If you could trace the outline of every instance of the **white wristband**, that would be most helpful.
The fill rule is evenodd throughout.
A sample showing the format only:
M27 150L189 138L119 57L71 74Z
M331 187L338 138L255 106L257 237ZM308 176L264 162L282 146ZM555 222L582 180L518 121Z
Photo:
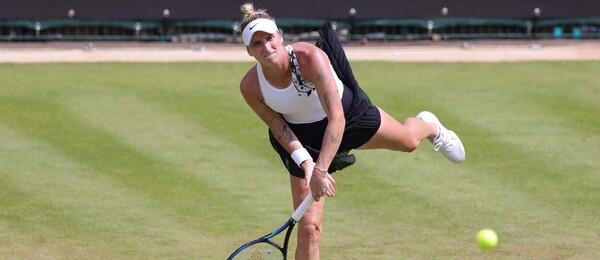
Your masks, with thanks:
M295 163L300 167L301 164L305 161L311 159L309 160L313 160L311 156L305 148L301 148L296 150L291 153L291 156Z

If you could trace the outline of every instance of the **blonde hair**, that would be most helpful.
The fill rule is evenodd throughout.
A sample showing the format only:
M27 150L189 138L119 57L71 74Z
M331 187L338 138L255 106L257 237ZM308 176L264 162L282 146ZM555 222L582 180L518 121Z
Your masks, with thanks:
M261 18L269 19L274 21L274 18L272 17L267 13L266 14L266 9L261 9L255 10L254 7L253 3L248 2L239 7L244 15L242 20L240 24L240 32L244 30L244 29L248 24L254 20Z

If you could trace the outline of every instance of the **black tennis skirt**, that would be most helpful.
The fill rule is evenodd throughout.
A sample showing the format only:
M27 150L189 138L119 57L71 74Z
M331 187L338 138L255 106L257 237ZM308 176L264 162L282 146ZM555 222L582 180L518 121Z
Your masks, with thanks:
M354 155L349 154L350 151L363 145L369 141L377 132L381 124L381 116L377 107L372 104L367 96L361 91L353 91L345 86L342 98L346 122L343 138L337 154L328 170L329 174L354 164L355 160ZM292 124L288 122L289 127L294 133L302 144L309 151L314 161L318 158L328 120L326 118L317 122L305 124ZM269 129L269 136L270 142L274 149L279 155L284 165L288 170L291 175L304 179L304 172L298 167L289 154L274 137Z

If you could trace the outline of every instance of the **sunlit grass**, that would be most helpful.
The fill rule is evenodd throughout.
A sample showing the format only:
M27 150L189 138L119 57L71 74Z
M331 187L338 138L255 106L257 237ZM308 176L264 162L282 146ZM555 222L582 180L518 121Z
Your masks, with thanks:
M15 259L223 259L238 246L281 225L292 212L288 176L268 142L265 126L247 106L238 92L239 81L251 63L102 63L98 64L0 64L0 256ZM600 257L600 148L600 62L438 63L357 62L352 64L357 78L374 103L401 120L426 109L435 112L446 126L456 131L467 147L467 160L458 166L448 162L425 142L412 154L383 151L356 151L357 165L335 174L337 198L327 199L321 252L324 259L479 259L483 258L570 259L592 259ZM480 228L492 228L499 234L500 244L493 252L477 249L473 238Z

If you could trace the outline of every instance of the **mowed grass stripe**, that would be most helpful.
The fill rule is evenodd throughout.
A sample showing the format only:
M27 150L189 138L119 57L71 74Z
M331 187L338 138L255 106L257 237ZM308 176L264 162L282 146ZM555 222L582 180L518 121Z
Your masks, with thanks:
M36 217L48 215L50 206L35 201L28 195L14 187L15 185L7 180L3 174L0 182L2 206L3 210L0 213L0 243L3 245L0 248L0 254L7 259L34 259L42 257L48 259L58 259L73 254L75 246L70 244L66 239L59 239L59 235L53 236L58 232L50 227L45 227L39 228L39 225L45 225L47 221L41 221L41 217ZM51 241L58 241L63 246L61 248ZM35 218L35 223L30 221ZM40 213L40 208L44 209Z
M185 224L188 231L193 233L196 238L205 238L205 242L219 233L211 233L212 227L219 227L215 221L221 219L220 215L224 210L221 192L216 191L211 187L201 182L191 181L188 176L184 176L174 167L153 160L129 147L124 145L107 133L90 127L82 122L68 111L50 103L39 101L11 99L2 101L2 115L12 115L1 120L29 136L48 144L69 158L99 173L109 177L130 189L137 194L157 203L163 208L172 210L171 214L164 216L170 218L167 222L172 221ZM138 223L137 228L156 228L156 226L146 226L142 223ZM212 248L206 243L199 243L198 248ZM203 196L189 196L197 191L202 191ZM134 205L138 204L136 200L123 203ZM20 110L20 108L26 104L28 110ZM197 221L200 217L206 218L202 221ZM109 188L105 192L112 192ZM204 254L212 252L208 250ZM146 213L152 215L157 213Z
M173 213L169 209L107 176L88 167L66 156L51 146L23 136L8 128L1 126L0 131L3 145L0 149L0 184L3 200L2 222L6 223L1 236L3 256L13 258L73 259L78 258L96 259L117 258L124 256L168 257L185 252L201 253L203 250L196 251L199 245L206 245L210 240L201 240L197 233L173 220ZM17 247L6 247L11 244Z
M358 79L374 101L399 118L413 115L426 108L438 114L445 124L458 132L468 148L468 160L462 165L452 165L426 143L412 155L385 151L358 151L358 165L336 174L338 197L328 200L322 254L343 259L453 258L466 259L497 258L567 258L594 259L599 257L598 230L599 173L597 129L599 62L435 63L395 63L359 62L352 64ZM174 239L162 247L171 249L186 248L176 257L197 256L200 249L208 251L198 254L207 259L222 259L240 243L275 228L291 212L288 178L266 139L266 128L241 99L238 88L239 80L250 64L216 63L133 64L0 65L0 108L0 122L21 135L48 146L75 165L82 165L120 191L133 206L139 199L147 203L141 210L153 211L152 207L159 207L158 216L148 220L181 223L166 237L176 237L180 228L190 229L180 237L199 232L196 241L217 240L189 249L190 243ZM485 227L495 228L502 242L496 250L487 253L477 249L473 241L476 230ZM93 159L103 162L91 163L91 151L72 145L59 149L53 146L69 140L78 140L88 145L108 141L97 150L107 155L109 145L123 151ZM99 165L110 164L109 169L119 169L122 163L145 164L126 173L135 179L141 176L141 184L129 185L128 179L101 172ZM28 103L34 104L34 111L21 114L45 116L46 109L68 116L45 119L35 124L16 119L12 111L29 110ZM90 138L49 137L70 124L70 132L92 133ZM137 251L138 244L133 242L133 251L111 251L116 257L145 256ZM22 191L12 180L1 184L12 194ZM149 171L157 175L170 175L174 180L153 176L149 179L138 172ZM25 71L48 77L24 77ZM128 232L115 232L115 237L128 236ZM251 204L254 199L261 206L254 209ZM142 184L155 191L143 191ZM99 235L88 241L104 239ZM45 127L27 129L29 125Z
M225 203L221 206L248 210L245 214L255 214L259 216L267 213L272 214L272 207L280 202L257 199L277 193L288 195L289 189L285 178L277 178L272 183L240 182L243 178L259 178L272 175L272 177L283 176L279 165L274 165L264 157L256 156L253 150L221 138L219 134L205 128L206 121L201 122L190 120L184 116L188 111L169 111L159 102L151 102L134 91L113 90L109 88L101 93L83 94L63 101L73 112L78 114L82 119L100 129L109 133L122 142L151 158L177 169L180 173L171 178L182 176L188 181L199 181L219 191L219 195ZM221 208L214 217L214 221L220 220L222 215L227 209ZM195 196L204 196L205 190L194 190ZM229 157L234 163L214 163L222 160ZM217 225L211 228L216 229L223 225ZM283 201L285 206L291 205Z
M330 200L326 231L333 232L326 235L329 242L334 239L344 246L327 247L329 255L339 251L352 251L361 256L372 255L379 259L394 259L399 251L417 258L430 258L440 254L447 254L452 251L475 252L471 245L471 235L466 232L447 232L446 226L463 227L465 231L477 227L477 222L457 223L457 206L450 205L448 201L459 201L464 203L465 198L453 192L444 174L452 175L456 182L461 179L462 173L445 171L441 172L437 167L428 167L425 158L430 157L428 152L418 152L410 156L417 156L419 163L414 163L390 152L370 151L357 153L361 162L359 166L337 176L339 194L335 200ZM417 246L427 242L432 237L447 237L444 243L427 248ZM436 153L436 157L426 160L441 160ZM376 163L385 160L385 165Z
M593 134L600 125L600 119L589 115L597 114L599 103L590 103L590 95L596 97L600 94L597 85L600 79L596 71L600 68L598 63L590 62L571 63L567 62L542 62L538 63L510 63L498 70L501 64L483 64L451 65L445 64L438 66L427 64L413 75L429 75L429 80L423 83L427 86L453 79L451 88L438 85L436 91L427 91L425 98L416 98L422 102L431 105L431 109L440 113L449 126L467 137L480 134L475 132L470 132L469 121L476 122L478 126L487 128L490 133L480 132L484 135L502 136L506 142L550 162L564 161L565 165L564 174L573 176L568 169L578 172L582 166L588 168L580 173L593 179L595 175L589 169L599 165L592 165L599 154L588 147L598 145L598 136ZM477 75L494 75L493 80L483 81ZM421 82L417 82L414 86L407 86L408 89L420 89ZM464 138L468 147L477 146L468 139ZM448 71L457 72L455 77L448 77ZM384 97L403 96L390 93ZM482 153L472 152L469 156L478 156ZM398 98L398 103L403 103L405 99ZM562 137L569 138L569 142L565 143ZM456 67L465 67L464 69L452 70ZM568 73L573 70L579 73ZM567 98L572 102L565 102ZM455 103L460 99L460 104Z
M580 252L585 256L593 255L597 246L584 243L598 234L585 223L597 223L597 219L587 214L578 217L570 211L583 207L581 203L573 205L569 199L589 196L573 187L568 190L557 191L563 196L558 197L555 189L534 191L515 181L518 177L500 165L493 163L480 165L481 161L470 161L459 167L450 166L439 154L432 154L425 144L425 149L412 154L418 158L404 158L383 152L365 152L359 157L360 165L347 173L339 174L337 178L340 193L334 203L342 203L348 206L332 210L340 215L328 220L335 226L328 229L342 232L330 236L340 240L348 239L355 242L341 243L350 249L372 253L376 253L375 245L379 243L391 243L400 251L412 256L427 258L442 254L461 255L472 259L486 256L472 244L473 233L468 231L491 226L503 236L503 246L497 251L505 256L542 256L542 252L548 252L547 258L559 253ZM425 249L417 245L427 242L430 236L445 238L444 243ZM345 229L342 224L348 216L354 216L360 225L352 224L357 229ZM510 167L520 166L519 157L523 154L515 154L513 158L503 158L517 162ZM569 219L569 223L556 227L552 220ZM369 237L368 241L351 239L356 236ZM385 223L385 233L377 229L381 223ZM538 185L557 185L553 180ZM347 187L346 183L360 183L360 185ZM549 246L553 247L552 252L544 249ZM543 173L548 168L539 167ZM458 227L448 230L447 226ZM382 253L388 257L394 254ZM390 215L389 211L398 212ZM589 202L596 200L590 197Z
M461 88L442 88L427 95L427 99L418 99L431 103L434 111L451 112L454 116L444 117L462 136L469 149L469 159L463 166L474 165L464 177L474 176L474 180L481 180L482 175L489 179L486 184L478 182L467 188L462 183L457 191L445 186L443 190L453 195L468 192L476 204L468 204L479 210L466 223L476 223L478 219L494 218L498 226L503 226L510 232L519 233L520 229L508 220L523 221L531 221L534 231L521 232L521 237L507 237L513 244L506 245L504 253L510 254L511 250L518 249L511 254L515 256L542 251L549 241L555 244L555 248L565 247L563 251L568 252L576 248L580 249L583 255L592 255L597 246L588 246L583 242L599 234L593 229L589 230L583 223L597 223L597 218L573 216L572 211L583 206L594 210L593 206L598 200L598 175L588 170L581 172L577 160L581 155L590 157L588 148L576 146L561 150L551 146L540 145L542 149L532 152L529 148L531 140L524 142L514 142L512 137L508 139L502 136L514 134L504 120L510 119L523 120L522 116L513 118L510 114L522 115L514 104L528 104L527 97L520 94L510 95L513 90L494 87L494 83L485 82L474 89L484 89L485 94L476 99L466 99L470 106L457 105L454 100L460 100L461 95L469 96L468 89L461 93ZM521 243L531 243L530 237L537 232L543 233L554 225L546 223L550 219L572 219L574 224L561 226L564 232L559 232L537 237L533 246L529 248L521 248ZM424 191L422 198L408 199L408 201L427 201L428 197L448 198L441 194L432 196L430 188L423 188L408 193L414 195ZM526 107L525 111L533 111L524 121L531 122L532 117L541 118L540 122L556 120L551 116ZM471 210L467 206L451 210L458 214L448 219L461 219L462 212ZM382 161L394 165L393 161L379 154L373 158L377 165ZM370 186L384 186L396 179L405 180L404 174ZM551 125L550 129L563 128L565 133L575 129L570 129L564 125ZM462 202L451 203L443 200L436 206L441 209L446 205L455 205ZM528 135L521 132L521 137L535 136L536 126L532 125L528 130L534 133ZM424 163L415 167L414 174L423 174ZM467 108L484 107L489 104L495 105L494 109L473 110ZM546 133L537 133L544 137L556 138L556 132ZM457 182L442 176L438 180L445 184ZM396 167L403 172L411 166L409 162ZM500 112L506 111L510 115L494 114L482 115L487 111ZM435 172L442 173L449 171L447 165L439 167ZM563 169L557 169L553 162L567 163ZM432 183L416 183L413 187L429 187ZM430 79L435 82L444 82L433 74ZM476 68L469 68L471 74L482 73ZM503 87L520 84L509 80ZM497 97L506 98L506 102L499 104ZM503 205L493 203L501 196ZM388 93L385 98L394 99L394 93ZM476 165L487 162L491 162L485 168ZM540 86L534 84L526 89L533 90ZM468 234L466 243L471 243L472 234ZM472 123L477 123L484 128L473 128ZM572 151L565 160L564 150ZM398 104L405 101L396 94ZM428 212L419 212L415 215L427 216ZM373 169L366 172L386 172L377 169ZM478 122L483 118L490 121L482 124ZM564 209L565 205L572 205L573 209ZM382 96L377 94L370 97L376 99ZM449 236L455 237L458 235L453 231ZM450 251L452 246L448 247L438 246ZM443 219L449 213L444 209ZM548 258L558 252L549 252ZM523 169L521 173L510 169ZM461 179L460 175L449 178ZM468 137L479 137L478 141ZM566 236L569 243L563 243ZM369 229L361 228L361 233ZM357 178L365 181L364 176ZM534 108L539 104L530 104ZM481 204L481 200L490 204ZM578 237L582 232L585 237ZM473 83L466 80L467 85ZM395 171L391 165L390 170Z
M477 148L477 143L471 143L468 137L481 135L504 136L506 141L537 156L547 157L547 161L565 160L566 168L581 167L582 161L590 168L589 162L595 162L598 154L589 150L589 145L594 146L597 135L591 135L600 124L598 118L588 116L597 112L598 101L593 107L567 103L561 100L553 101L548 99L564 96L574 96L570 93L580 93L573 98L575 104L580 99L584 100L583 104L589 104L589 95L599 94L596 85L600 81L600 77L596 72L599 68L598 63L588 62L574 63L560 62L538 63L478 64L441 64L429 63L416 65L410 64L391 65L384 69L400 82L402 77L411 84L395 87L381 86L381 82L376 79L379 74L369 74L365 77L365 89L374 86L370 96L394 114L406 114L408 110L415 114L420 110L401 109L407 104L429 109L439 114L448 126L465 136L464 141L470 149ZM488 131L472 132L468 122L474 122ZM559 136L574 137L574 141L565 144ZM356 71L371 70L378 70L375 64L367 68L361 67ZM481 81L481 75L495 75L489 80ZM482 155L476 151L468 153L470 157ZM427 76L426 80L419 80L423 75ZM585 145L579 140L588 140ZM579 73L569 73L572 69ZM586 126L580 129L573 126ZM589 176L590 170L583 173ZM408 97L403 92L411 93ZM413 73L402 73L410 70ZM417 68L409 70L410 66Z
M268 198L279 197L288 198L289 192L287 176L274 156L263 156L253 147L248 148L231 142L220 137L220 132L205 129L205 125L211 125L210 121L190 119L188 115L197 114L178 107L170 107L164 100L172 100L168 95L156 100L137 91L116 89L106 87L102 92L71 94L62 103L88 123L111 134L120 141L153 159L178 169L180 175L170 177L175 179L182 175L187 181L199 181L219 191L218 194L207 194L208 190L186 190L182 187L173 187L182 190L179 199L188 203L207 203L196 217L202 219L202 223L212 223L207 227L203 227L203 232L213 238L220 237L231 242L221 243L214 248L222 247L221 253L231 249L232 245L242 244L249 239L245 232L238 231L237 227L244 227L260 234L268 227L288 217L292 209L289 199L274 200ZM272 178L267 182L241 182L239 180ZM248 216L236 222L224 217L224 215L239 216ZM226 159L236 163L215 163ZM210 204L218 196L218 205ZM195 111L200 103L196 102L196 108L188 107ZM209 250L214 253L220 250Z
M238 228L242 226L254 228L256 233L265 232L265 226L270 226L275 220L280 221L281 217L287 217L291 209L291 202L287 199L276 200L268 199L279 196L289 197L289 191L287 177L274 179L280 185L274 186L273 182L257 182L262 186L246 189L240 188L239 180L265 179L265 172L281 176L281 168L271 150L268 158L278 164L269 163L269 167L262 167L264 163L260 164L258 169L253 162L264 160L264 155L257 160L253 160L252 156L256 154L257 149L253 147L246 148L246 153L249 157L235 157L236 149L230 149L224 153L221 148L212 149L203 143L188 142L175 144L171 142L164 147L171 147L196 145L194 152L177 154L180 158L175 160L175 165L182 162L181 158L194 159L189 165L206 155L211 155L201 160L220 158L213 161L210 169L203 171L196 171L186 172L186 169L177 169L173 167L172 172L176 172L186 177L178 181L177 174L169 176L174 179L170 182L152 180L147 183L159 183L179 192L168 200L180 195L184 205L183 210L188 212L187 220L203 227L198 235L212 238L221 237L234 240L228 243L214 242L219 245L201 244L200 248L210 248L214 250L204 250L204 254L212 254L217 253L221 256L235 245L240 244L249 238L242 233ZM81 98L92 104L99 104L93 100L99 98L102 106L110 107L115 106L111 100L119 101L119 95L145 96L157 104L164 103L167 108L174 97L176 105L179 99L187 100L179 94L200 87L197 85L179 84L175 81L166 80L169 92L156 87L155 74L146 76L150 79L149 84L140 84L126 77L132 69L131 75L135 75L138 70L144 71L149 68L144 64L131 67L125 64L113 64L114 67L124 67L118 70L109 66L100 66L93 64L86 69L81 67L68 65L67 72L62 72L59 66L49 69L59 71L53 75L58 78L53 80L48 87L38 88L35 80L24 85L25 88L40 90L43 94L40 98L46 102L62 106L61 110L70 113L69 117L81 124L86 124L86 128L82 129L82 135L97 123L86 122L85 118L89 119L89 115L81 115L78 107L70 107L77 103L72 101ZM229 185L227 190L221 190L214 193L210 183L206 184L208 188L198 185L194 188L188 188L193 185L194 176L198 176L199 172L218 180L217 184L228 178L238 180L237 185ZM213 105L226 104L210 96L214 95L201 90L200 96L205 99L191 100L190 106L197 106L193 111L174 111L183 114L199 112L201 116L207 115L210 110L203 109L204 101L209 100ZM137 122L135 114L125 114L131 108L122 111L106 109L102 107L88 108L82 112L101 113L108 112L119 120ZM162 123L180 125L176 120L157 121L153 114L143 118L149 122L151 132L156 134L157 129L166 130ZM127 135L125 138L114 135L105 129L92 129L114 139L113 142L127 142ZM216 125L207 120L198 120L195 124L201 127L186 128L187 133L194 133L204 125ZM163 139L173 140L172 131L165 133L157 133L162 135L156 139L141 141L147 143ZM157 160L154 164L170 164L164 160L164 151L153 151L158 157L150 159ZM153 156L142 146L124 148L133 149L135 153L143 153L139 156ZM140 112L144 115L143 110L150 108L159 114L161 110L145 104L141 104L140 108L130 112ZM137 128L126 134L128 135L140 135L148 131ZM208 141L221 139L211 136L200 136L196 134L199 140ZM246 216L242 221L223 217L223 215L240 216ZM241 163L215 163L224 158L228 158ZM101 153L110 158L114 157L119 158L120 154L114 154L110 155L100 149L96 152ZM13 86L13 91L19 96L24 86ZM249 133L241 127L241 135L234 133L234 139ZM111 125L102 128L126 128L126 124L121 125ZM238 99L233 106L248 109ZM176 69L180 66L164 66L160 65L157 67L166 67L166 70ZM67 133L60 133L65 142L74 138L63 135ZM95 75L108 75L112 73L115 77L98 77ZM156 187L147 187L149 192L156 191ZM134 164L148 165L148 162L140 161ZM118 158L109 164L120 164ZM233 88L236 97L240 98L237 90ZM264 127L260 132L265 136L266 131ZM220 127L232 128L221 123ZM114 96L110 96L111 90L115 90ZM223 133L222 129L217 129L216 133ZM237 115L246 118L256 119L252 117ZM242 183L258 184L252 181ZM279 195L272 190L279 189ZM273 168L277 169L277 173L272 173ZM173 73L177 79L184 77L177 77L177 73ZM210 120L215 116L206 116ZM100 162L99 166L109 162ZM259 194L259 200L254 200L258 197L254 194ZM231 121L232 122L243 122L243 120ZM126 146L136 142L120 145ZM199 154L193 154L199 150L201 150ZM218 165L226 165L226 167L218 167ZM268 147L268 144L263 143L264 147ZM24 105L23 110L29 110ZM38 102L33 98L32 103ZM212 113L217 115L226 113ZM131 169L132 173L138 170ZM6 115L11 115L8 110ZM77 81L80 77L82 82ZM109 93L107 96L102 93ZM180 183L187 183L181 186ZM192 81L197 80L192 77Z
M580 109L576 102L571 103L565 102L562 97L574 95L570 93L580 93L579 98L585 103L588 95L593 93L591 85L584 83L591 81L586 77L593 77L593 71L599 66L580 66L588 63L572 65L584 75L581 84L569 76L564 80L560 73L557 78L551 76L554 70L563 72L568 69L556 69L561 67L562 63L541 63L537 66L527 63L518 63L510 67L493 82L489 84L492 89L509 89L496 95L493 94L478 98L476 106L494 102L494 109L485 109L481 111L493 111L493 113L481 114L466 118L485 118L489 127L490 136L498 138L506 143L507 147L512 148L525 153L523 158L531 158L528 163L545 164L547 168L526 176L538 177L537 181L544 181L546 176L550 177L554 175L562 179L556 182L556 186L588 188L580 191L590 191L598 188L599 178L590 168L599 168L596 158L600 155L598 150L589 149L590 145L598 144L598 137L590 134L600 123L598 118L588 116L598 110L588 106L589 110ZM526 86L520 86L520 82L535 79ZM584 113L588 113L587 119L581 118ZM503 97L500 101L496 99L497 95ZM563 89L565 85L569 85L568 90ZM582 120L579 125L575 120ZM597 82L600 78L596 74Z
M563 215L561 219L571 219L570 223L556 228L566 231L553 233L550 237L558 244L564 241L585 253L591 253L597 246L588 246L581 242L598 235L598 229L588 227L587 223L598 223L598 219L588 214L573 214L577 209L586 208L590 212L598 212L599 190L600 177L594 169L600 168L597 160L593 159L599 156L597 149L592 149L578 140L599 140L590 136L589 127L583 127L579 124L572 124L576 115L587 114L586 126L597 125L598 119L590 117L596 110L575 110L568 104L561 103L561 96L572 95L571 92L590 94L597 93L587 82L600 81L596 72L598 63L577 63L570 69L558 69L562 74L552 73L563 63L515 63L496 74L492 81L481 84L488 93L473 99L466 99L467 105L457 106L461 114L461 119L487 122L477 124L485 127L484 132L463 134L468 138L478 136L480 140L469 144L471 155L485 156L480 163L497 164L497 174L490 174L489 169L482 169L481 173L503 180L505 187L518 187L523 195L528 195L530 200L554 214L540 214L533 219L549 221L553 215ZM563 73L574 69L583 77L581 84L570 77L563 79ZM554 108L557 104L563 106L562 113L556 113ZM458 91L457 95L469 96L468 91ZM582 95L576 98L587 102L589 97ZM461 122L458 127L469 127L468 122ZM578 237L577 233L582 233L584 238ZM473 68L474 73L483 72ZM564 251L573 250L565 246Z

